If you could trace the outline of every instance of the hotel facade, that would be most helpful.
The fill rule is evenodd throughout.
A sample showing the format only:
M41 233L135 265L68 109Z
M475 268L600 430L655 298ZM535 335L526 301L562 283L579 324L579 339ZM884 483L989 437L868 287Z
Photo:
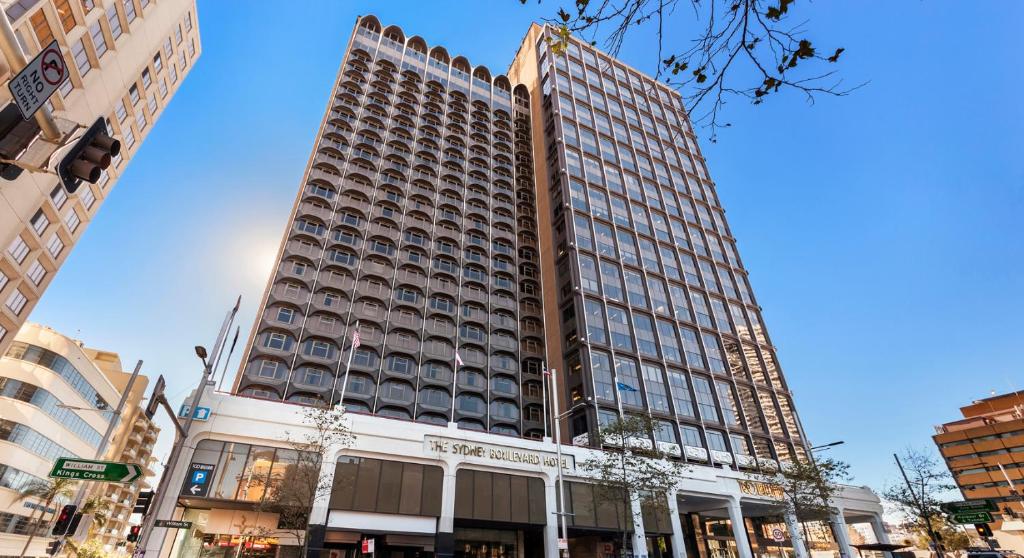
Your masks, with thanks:
M777 519L779 504L772 486L750 481L747 474L806 458L808 443L678 93L575 40L557 55L550 47L548 27L532 25L506 75L500 75L369 16L359 18L348 43L236 381L230 393L204 392L210 418L189 432L193 454L171 473L170 488L181 496L156 513L192 522L189 530L156 531L146 551L163 556L294 555L298 540L262 505L266 484L296 462L287 440L303 431L302 408L324 404L345 406L357 443L330 453L322 464L335 489L315 505L309 522L311 555L358 557L364 539L389 556L527 557L559 555L559 518L567 520L569 553L574 556L720 557L806 555L793 541L808 533L813 551L852 558L846 525L870 522L879 541L886 541L878 498L868 488L844 486L835 516L806 531ZM686 478L658 512L633 506L627 526L595 493L576 465L599 449L598 429L620 416L647 415L655 425L648 444L687 466ZM560 408L563 458L557 459L551 403ZM186 484L196 470L211 472L201 488ZM557 481L559 470L565 478L563 512ZM618 543L621 530L630 532L627 550Z

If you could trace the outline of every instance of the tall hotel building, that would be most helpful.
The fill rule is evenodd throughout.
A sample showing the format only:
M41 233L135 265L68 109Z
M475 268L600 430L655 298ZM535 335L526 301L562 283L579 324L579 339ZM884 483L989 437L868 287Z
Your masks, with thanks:
M260 506L267 482L286 477L295 457L285 440L303 431L302 405L345 404L357 442L328 455L323 472L333 476L333 492L312 507L309 556L358 556L361 540L372 539L385 556L526 557L559 555L559 519L568 521L568 552L581 557L619 556L619 530L630 531L630 553L661 558L791 555L806 558L796 524L770 523L779 506L771 486L749 481L747 473L804 458L808 445L678 93L575 40L558 56L548 46L546 26L531 26L506 76L500 75L369 16L358 18L328 104L232 394L206 389L202 403L212 414L189 435L194 454L171 473L179 498L156 513L192 522L193 528L164 534L163 556L232 555L242 546L281 556L296 552L298 539ZM664 510L633 509L626 525L575 466L597 450L599 428L621 414L647 414L657 422L650 445L692 466ZM836 516L810 529L812 550L852 556L846 524L870 522L879 540L886 541L878 497L864 487L843 487ZM557 453L545 367L553 368L563 445ZM213 470L206 488L185 483L187 470ZM560 513L559 472L564 476L565 511ZM146 550L156 555L159 539Z
M52 169L66 150L57 143L75 141L66 135L79 128L88 128L98 118L105 117L109 134L121 141L121 151L95 184L83 183L73 195L62 187L55 173L24 171L17 175L13 166L2 165L0 173L0 354L4 353L85 230L195 64L201 52L195 0L21 0L0 2L0 17L6 17L23 54L30 59L55 40L67 65L67 77L48 103L63 139L54 143L43 136L35 120L23 120L7 86L16 73L11 71L16 62L0 55L0 158Z

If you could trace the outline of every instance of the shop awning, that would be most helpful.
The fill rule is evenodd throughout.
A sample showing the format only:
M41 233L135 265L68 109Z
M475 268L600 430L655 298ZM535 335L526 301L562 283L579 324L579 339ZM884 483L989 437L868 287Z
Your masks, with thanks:
M851 545L860 551L873 551L890 552L909 547L907 546L909 545L884 543L872 543L868 544L863 544Z

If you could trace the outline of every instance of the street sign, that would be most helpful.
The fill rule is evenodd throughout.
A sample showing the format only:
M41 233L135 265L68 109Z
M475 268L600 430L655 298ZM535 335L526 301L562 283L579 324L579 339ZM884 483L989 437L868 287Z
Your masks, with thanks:
M206 498L209 492L210 482L216 466L212 464L196 463L191 463L189 467L185 482L182 487L181 494L185 496L199 497Z
M993 518L990 512L986 511L972 511L970 512L955 513L951 515L951 519L954 523L961 524L983 524L992 522Z
M64 478L80 480L125 483L130 483L142 477L142 467L136 464L78 459L62 457L58 458L49 474L50 478Z
M781 528L773 528L771 532L772 540L776 542L784 542L785 538L785 534Z
M558 541L558 549L561 550L568 550L569 546L568 544L568 540L563 538L559 538Z
M23 502L23 506L27 508L39 511L40 510L45 513L49 513L51 514L56 513L56 509L48 507L29 501Z
M192 414L193 421L207 421L209 418L211 413L211 409L207 407L197 407ZM178 417L184 419L188 418L190 406L185 404L180 407Z
M192 527L192 522L188 521L174 520L165 520L157 519L155 522L155 526L158 527L178 529L187 529Z
M941 508L947 513L952 514L971 512L995 512L999 510L993 501L989 500L976 500L974 501L950 502L941 504Z
M374 553L375 539L362 539L362 547L361 549L363 554L369 554Z
M48 45L21 70L9 83L9 88L24 119L29 120L68 77L67 68L56 39Z
M134 551L133 550L132 558L144 558L145 554L145 548L140 547L136 547Z

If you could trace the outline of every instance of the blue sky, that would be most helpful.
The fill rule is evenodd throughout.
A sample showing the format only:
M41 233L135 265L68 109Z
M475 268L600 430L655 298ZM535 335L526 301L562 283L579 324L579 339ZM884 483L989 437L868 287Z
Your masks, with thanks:
M811 108L798 96L781 96L757 108L737 99L726 107L733 126L702 146L804 423L814 443L846 440L833 454L851 463L857 483L879 488L896 479L890 454L907 446L930 447L932 426L958 417L958 407L990 392L1021 388L1022 238L1020 215L1024 212L1024 106L1019 101L1024 83L1017 56L1024 5L1012 3L879 2L798 2L817 43L847 48L840 68L848 83L870 82L846 99L822 98ZM370 13L500 73L506 68L531 20L557 12L558 4L493 0L486 2L287 2L200 1L198 11L204 53L30 318L99 347L120 352L128 369L141 357L146 373L164 373L175 405L197 381L200 367L191 347L212 344L224 312L242 295L242 338L247 337L355 16ZM620 57L640 70L651 71L656 59L651 38L636 35ZM166 420L158 454L165 455L173 429Z

